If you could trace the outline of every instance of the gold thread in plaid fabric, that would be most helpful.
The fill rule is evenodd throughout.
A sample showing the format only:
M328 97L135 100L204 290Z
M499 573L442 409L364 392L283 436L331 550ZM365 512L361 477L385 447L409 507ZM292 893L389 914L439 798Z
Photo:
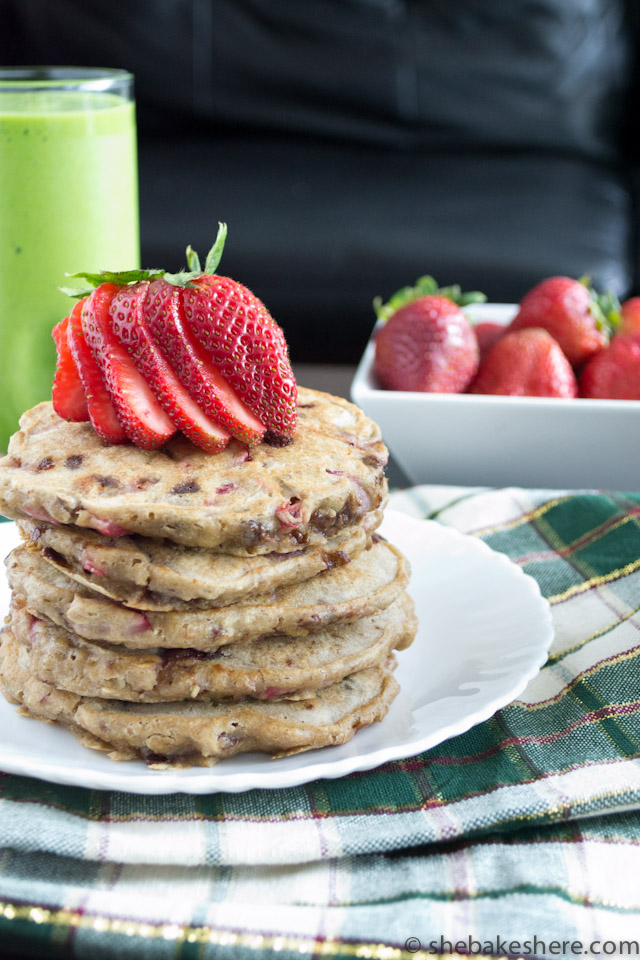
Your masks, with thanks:
M505 816L501 819L501 825L520 823L533 824L536 820L543 824L549 819L550 823L565 818L569 811L566 803L559 804L528 813ZM369 812L373 814L384 815L400 814L417 810L428 810L435 807L447 807L452 801L439 792L417 804L398 804L392 808L379 806L371 808ZM528 785L552 776L557 776L597 764L574 763L551 773L544 772L540 775L518 781L519 784ZM629 795L635 800L632 789L603 791L591 795L583 813L586 815L592 802L616 798L624 799ZM464 799L473 799L491 794L497 789L511 785L509 781L493 783L490 788L474 791L470 791L464 795ZM361 808L351 807L341 807L340 816L356 816L362 813ZM334 810L316 813L316 819L330 819L336 816ZM475 762L478 758L471 755L467 758L454 758L462 764ZM621 762L619 757L606 761L598 761L597 766ZM400 760L398 765L407 763ZM577 804L572 811L577 812ZM247 818L243 818L242 822L246 822ZM493 824L490 829L496 829Z
M640 558L609 571L605 574L596 572L592 566L579 555L583 545L593 542L593 538L586 537L580 538L575 542L580 545L574 548L566 545L562 546L560 541L554 529L544 522L537 525L533 524L539 535L543 537L549 545L554 556L559 556L567 560L580 575L584 577L584 583L590 586L604 584L633 572L640 564ZM602 533L608 535L623 526L623 522L614 526L610 526Z
M508 521L503 521L497 524L471 530L468 534L478 537L485 537L495 532L515 529L519 526L531 523L555 507L572 499L572 495L561 496L548 501L529 511L525 512L518 517Z
M526 703L518 698L512 702L527 711L535 711L561 701L566 694L573 690L575 686L586 678L596 675L601 669L619 664L625 661L636 659L640 654L640 646L631 649L604 659L593 665L574 677L569 683L553 696L535 703ZM592 635L589 639L594 639L599 636L605 635L618 625L618 622ZM547 661L547 666L557 662L569 651L563 651ZM578 644L572 651L579 648L584 644ZM623 622L628 618L623 618L619 623Z
M601 541L604 536L615 531L615 518L610 515L602 522L592 526L578 537L572 536L568 543L559 530L567 524L562 524L562 514L557 529L553 522L554 517L548 516L553 511L547 511L545 515L532 518L530 525L550 549L548 555L549 559L556 557L563 559L580 575L583 580L589 582L596 576L612 574L612 570L603 571L594 569L592 565L580 554L585 544ZM601 531L599 536L594 535L597 528ZM626 523L626 517L619 518L618 519ZM616 526L619 528L624 524L619 522ZM565 531L572 535L574 531ZM637 553L633 559L637 560Z
M576 494L569 493L565 495L547 500L531 510L527 510L511 520L501 520L500 523L490 524L467 531L472 537L486 537L492 534L507 530L514 530L525 524L532 523L552 510L557 507L576 499ZM610 500L626 513L631 513L634 521L640 526L637 507L639 501L632 497L621 500L611 495ZM436 513L441 514L458 503L470 498L463 497L441 508ZM584 497L600 498L604 495L599 493L597 494L585 494Z
M637 499L632 498L612 496L612 500L624 510L629 512L634 522L640 531L640 511L637 505Z
M620 568L619 567L607 574L594 576L580 584L574 585L561 593L556 594L547 598L550 604L556 604L564 601L580 593L586 592L593 587L607 584L623 578L640 569L640 558L631 562Z
M497 741L493 750L497 752L506 750L515 745L515 741L521 745L530 743L546 745L560 739L569 733L609 719L617 720L619 716L628 716L640 713L640 700L636 700L617 704L608 704L594 696L594 699L599 705L582 715L580 719L573 721L564 728L547 733L535 734L514 734L505 740ZM640 755L640 744L630 735L627 739L638 747L638 750L630 751L619 744L613 744L622 752L625 759ZM478 754L470 754L469 759L473 762L478 759ZM585 699L579 698L586 706L590 698L585 695Z
M591 641L599 638L605 636L620 625L626 622L638 613L640 606L634 608L617 620L609 624L578 642L550 656L547 661L546 666L550 666L558 662L568 655L581 649ZM632 654L636 652L635 649L627 652ZM610 662L616 662L613 657Z
M585 681L581 681L572 689L571 694L584 704L589 711L586 717L592 717L596 720L605 736L609 738L615 748L626 757L632 757L637 755L640 748L640 743L631 733L624 730L620 723L619 714L626 715L640 711L640 702L636 701L618 704L609 704Z
M637 527L637 521L640 508L634 508L633 512L625 516L616 518L611 518L596 526L591 530L558 550L559 555L563 555L565 551L577 551L592 543L600 537L614 532L625 524L630 522Z
M544 772L528 755L521 740L516 736L510 728L506 719L504 711L498 711L491 720L505 735L506 733L509 743L508 749L524 769L527 775L526 779L530 781L540 778Z
M548 560L558 557L567 561L585 582L581 584L574 584L564 591L558 591L547 598L552 602L570 597L589 588L633 572L639 560L640 540L637 519L640 508L636 503L621 515L621 506L614 498L598 497L584 495L575 497L566 510L560 505L541 516L532 517L530 526L549 546ZM520 565L526 565L533 557L517 558ZM615 555L617 562L612 570L609 558ZM617 531L623 534L613 539Z
M158 924L134 921L62 909L58 910L0 902L0 922L5 921L71 930L83 929L105 934L119 934L126 937L198 945L213 945L235 949L246 949L327 957L367 958L374 960L419 960L428 957L435 957L441 960L467 960L466 956L456 953L441 954L422 951L414 952L381 943L368 943L306 938L293 935L256 934L217 929L207 925L171 924Z
M564 543L559 539L555 530L548 524L541 523L536 527L535 523L530 524L544 537L550 547L549 556L555 556L566 558L592 544L600 538L613 532L631 521L634 526L638 526L637 521L640 508L634 508L633 515L609 517L589 530L568 543ZM532 555L527 555L526 559L519 559L518 563L523 564L531 561ZM542 535L542 529L552 532Z
M53 910L43 907L0 902L0 922L13 922L25 928L31 923L42 929L51 928L54 936L56 931L65 930L72 934L79 929L90 930L98 933L124 936L129 940L141 939L147 941L159 940L169 943L198 946L213 945L234 950L243 949L275 952L280 954L293 953L322 957L369 958L373 960L424 960L428 957L435 957L441 960L467 960L468 954L408 950L382 943L316 938L312 939L292 935L247 933L201 925L141 922L63 909ZM552 886L541 888L527 884L510 889L508 893L552 893L571 903L598 907L617 912L636 912L636 908L622 907L609 901L591 899L573 895L566 891ZM460 900L459 891L454 891L448 896L421 894L421 898L432 900ZM464 891L470 901L479 898L473 891ZM493 891L490 895L493 900L501 896L507 891ZM482 951L482 955L497 960L499 955Z
M477 490L474 490L463 495L458 496L452 500L432 511L425 514L425 519L430 520L437 520L442 514L471 499L477 494ZM421 505L424 505L424 502L420 496L419 487L417 497L417 498Z

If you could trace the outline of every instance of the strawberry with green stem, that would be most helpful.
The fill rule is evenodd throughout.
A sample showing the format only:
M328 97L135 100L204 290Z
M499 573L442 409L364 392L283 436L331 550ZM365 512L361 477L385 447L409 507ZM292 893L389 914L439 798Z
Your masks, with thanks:
M432 276L420 277L414 287L403 287L384 305L379 297L373 303L378 318L385 324L378 329L375 338L374 372L381 385L386 389L428 392L456 393L464 391L477 371L479 360L479 348L475 333L461 306L486 299L483 294L477 292L464 294L457 285L440 289Z

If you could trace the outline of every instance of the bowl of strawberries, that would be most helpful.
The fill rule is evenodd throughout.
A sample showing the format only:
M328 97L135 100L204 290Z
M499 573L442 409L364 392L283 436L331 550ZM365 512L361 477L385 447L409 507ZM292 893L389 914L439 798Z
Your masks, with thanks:
M388 302L373 301L378 319L352 382L352 399L379 424L392 455L412 483L628 490L640 490L636 451L640 442L640 297L621 303L610 293L598 294L586 280L558 276L545 279L525 293L519 304L487 303L481 293L464 294L457 286L439 288L432 277L424 277L393 295Z

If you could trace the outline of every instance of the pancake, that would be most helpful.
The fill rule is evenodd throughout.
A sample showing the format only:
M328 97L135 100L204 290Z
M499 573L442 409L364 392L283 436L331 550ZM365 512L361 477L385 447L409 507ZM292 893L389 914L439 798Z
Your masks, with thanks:
M374 534L375 542L347 565L328 570L300 583L288 585L270 593L229 606L200 609L193 607L171 611L137 610L98 595L92 590L76 582L45 561L33 547L23 545L12 551L7 560L7 578L14 592L24 596L27 608L34 616L47 619L86 639L105 641L135 649L166 648L193 648L210 653L225 645L280 634L301 636L340 622L373 615L385 609L406 589L409 577L409 564L398 550Z
M56 415L50 402L41 403L21 416L20 429L11 439L7 456L0 460L0 512L14 519L25 517L97 530L107 536L135 534L242 556L275 552L287 553L305 546L322 545L344 528L359 525L366 514L381 507L388 492L383 468L388 456L376 424L353 404L331 395L301 388L299 392L299 418L295 441L284 447L261 444L250 449L234 440L218 455L208 455L178 434L159 450L147 451L130 444L111 446L104 444L89 424L65 422Z
M348 562L365 548L382 519L382 510L366 514L360 527L345 529L319 547L302 547L288 554L268 554L244 557L216 553L206 549L176 545L164 540L127 536L111 539L93 531L71 526L57 526L34 520L18 520L17 524L23 537L38 548L45 559L70 577L104 595L140 609L172 609L202 601L201 606L227 605L257 594L263 594L284 585L305 580L323 571Z
M157 704L133 704L118 700L82 697L56 688L34 677L31 672L29 646L19 644L11 631L5 629L0 646L0 684L7 699L20 704L27 715L61 724L73 732L84 745L107 751L112 759L143 758L151 767L208 765L245 751L261 751L280 757L307 750L347 742L359 729L382 719L400 689L392 674L396 660L391 656L386 663L360 671L320 690L312 699L274 702L247 699L235 702L182 701Z
M135 651L81 639L63 629L29 614L21 598L13 598L10 626L15 638L29 649L31 673L41 680L61 689L84 696L140 702L164 702L193 699L203 700L251 697L262 699L301 699L313 696L314 691L385 660L392 649L404 649L414 640L417 624L410 598L405 593L386 610L375 616L332 626L309 637L297 638L280 636L227 646L210 655L193 650L161 650Z

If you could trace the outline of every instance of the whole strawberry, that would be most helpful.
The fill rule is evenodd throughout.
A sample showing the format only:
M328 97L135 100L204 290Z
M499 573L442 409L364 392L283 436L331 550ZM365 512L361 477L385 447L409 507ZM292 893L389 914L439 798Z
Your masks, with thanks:
M378 331L375 338L374 372L381 386L387 389L425 392L456 393L464 391L476 373L479 362L478 342L472 327L460 306L452 297L470 302L483 296L479 294L462 295L458 288L438 289L432 278L426 277L419 280L414 288L405 288L397 294L384 306L378 301L374 303L378 316L387 321Z
M620 333L613 338L609 346L593 356L584 367L580 376L580 395L584 398L591 398L629 400L640 400L640 333Z
M505 334L506 330L504 325L488 321L485 321L474 324L474 329L478 342L481 361L488 353L494 344Z
M545 279L530 290L521 301L518 313L510 325L510 331L533 327L546 329L557 342L573 367L579 367L593 354L608 344L612 326L619 321L619 305L614 295L609 292L599 296L583 281L563 276L556 276Z
M493 347L482 363L477 376L470 390L472 394L572 398L577 396L577 381L572 368L558 344L545 329L531 328L505 334Z
M632 333L640 333L640 297L632 297L623 302L620 309L621 317L621 321L619 326L616 331L616 335Z

